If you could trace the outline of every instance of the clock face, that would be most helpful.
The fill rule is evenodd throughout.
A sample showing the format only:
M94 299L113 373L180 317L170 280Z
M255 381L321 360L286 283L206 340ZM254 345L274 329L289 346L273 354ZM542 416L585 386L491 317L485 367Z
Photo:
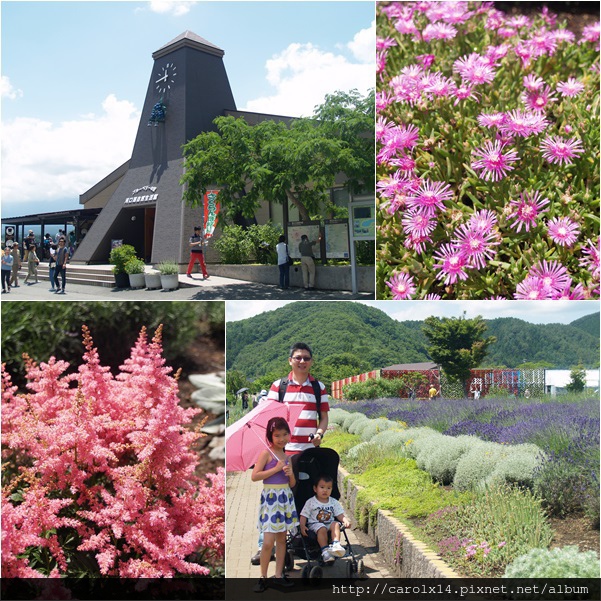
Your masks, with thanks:
M174 83L177 74L175 63L168 63L162 67L160 67L156 75L155 86L156 91L160 94L164 94L170 90Z

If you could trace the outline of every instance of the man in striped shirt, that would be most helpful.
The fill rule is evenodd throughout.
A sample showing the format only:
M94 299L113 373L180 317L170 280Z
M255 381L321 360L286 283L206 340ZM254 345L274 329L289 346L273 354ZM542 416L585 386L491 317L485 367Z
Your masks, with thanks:
M324 384L316 380L309 373L313 360L311 348L306 343L298 342L293 345L290 351L288 360L292 370L287 377L288 382L282 402L291 404L300 403L304 406L295 424L290 424L291 432L290 442L286 446L286 455L298 454L307 449L320 446L328 424L328 414L329 408L328 397ZM280 401L280 379L273 382L266 399ZM251 559L252 565L259 565L263 540L262 533L260 533L258 543L259 550ZM317 402L315 394L318 386L321 392L320 399L319 416L317 410ZM314 391L314 382L318 385Z

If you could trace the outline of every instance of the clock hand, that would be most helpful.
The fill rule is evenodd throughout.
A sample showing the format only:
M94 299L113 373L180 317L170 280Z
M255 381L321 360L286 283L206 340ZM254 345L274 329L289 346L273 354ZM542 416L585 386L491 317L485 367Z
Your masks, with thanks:
M164 76L155 81L155 83L158 83L162 81L167 79L168 75L167 72Z

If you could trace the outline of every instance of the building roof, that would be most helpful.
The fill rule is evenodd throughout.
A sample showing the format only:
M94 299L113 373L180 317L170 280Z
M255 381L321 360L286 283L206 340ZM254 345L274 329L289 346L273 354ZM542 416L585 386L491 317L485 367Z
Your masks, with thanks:
M156 51L151 55L155 60L180 48L186 46L191 47L209 54L212 54L219 57L223 57L225 53L222 49L194 33L188 30L185 31Z
M72 209L55 212L27 215L8 218L2 218L2 225L10 224L15 225L37 225L43 223L51 225L59 225L64 224L66 220L84 219L98 215L101 209L97 208L95 209Z
M439 366L435 363L431 362L424 362L420 363L398 364L383 368L381 371L426 371L431 370L438 369Z

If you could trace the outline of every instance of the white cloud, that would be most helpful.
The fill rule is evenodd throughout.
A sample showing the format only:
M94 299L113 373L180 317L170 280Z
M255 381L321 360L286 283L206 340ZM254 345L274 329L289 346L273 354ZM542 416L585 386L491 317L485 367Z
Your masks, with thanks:
M171 13L174 16L182 16L188 13L193 5L197 4L197 1L175 0L152 0L149 4L149 9L153 12L161 14Z
M15 89L11 83L9 77L2 75L0 82L0 98L6 98L10 100L14 100L23 96L23 92L19 89Z
M33 118L17 118L2 124L2 199L8 203L24 203L34 201L48 201L72 197L76 204L79 195L88 189L130 157L141 114L131 102L117 99L112 93L102 103L103 112L99 115L85 115L76 120L62 122L57 124Z
M358 32L354 37L352 41L348 43L348 47L357 60L364 63L374 64L375 60L376 25L375 20L371 24L370 28L364 29Z
M292 116L312 116L315 107L323 102L326 95L339 90L346 91L357 88L364 95L375 83L374 52L369 50L369 44L375 49L375 26L357 33L348 46L356 60L352 62L342 54L327 53L311 43L293 43L266 62L267 80L275 89L275 93L248 101L244 110Z
M254 301L251 303L244 301L226 301L226 321L237 321L249 318L265 312L276 310L294 301Z

